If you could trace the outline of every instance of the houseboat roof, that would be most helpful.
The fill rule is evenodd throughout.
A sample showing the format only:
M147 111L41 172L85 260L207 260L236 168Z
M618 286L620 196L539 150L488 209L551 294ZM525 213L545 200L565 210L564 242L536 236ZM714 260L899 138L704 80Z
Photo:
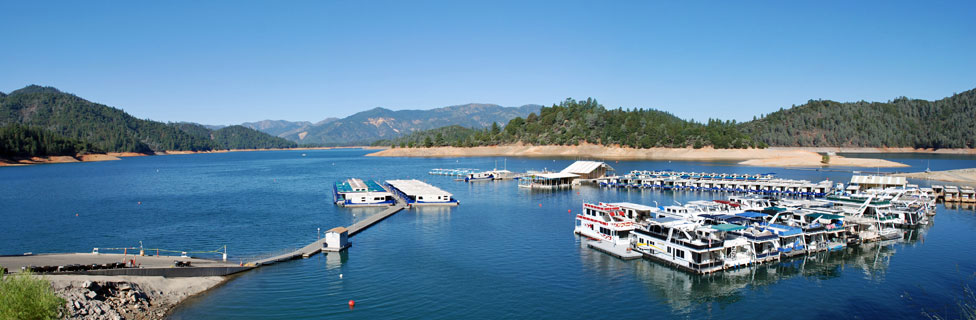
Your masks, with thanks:
M850 183L855 184L862 184L885 185L896 185L903 186L907 184L907 179L904 177L887 176L865 175L854 175L851 179Z
M539 178L546 179L560 179L575 178L579 177L579 175L570 173L558 172L560 173L545 173L535 174L534 176Z
M679 225L681 224L692 223L685 220L677 218L667 217L664 217L660 218L656 218L648 219L648 221L655 224L664 225Z
M354 190L366 188L366 192L383 192L387 191L381 187L376 181L370 180L351 179L347 179L346 181L336 183L336 190L341 193L349 193L354 192Z
M386 182L407 195L423 195L432 194L452 196L452 194L419 180L412 179L410 180L387 180Z
M594 171L599 168L604 167L609 170L613 170L614 169L604 162L592 161L577 161L572 164L561 171L561 173L588 174Z
M616 203L610 203L610 205L632 209L643 211L649 211L657 209L657 208L644 205L626 202L620 202Z

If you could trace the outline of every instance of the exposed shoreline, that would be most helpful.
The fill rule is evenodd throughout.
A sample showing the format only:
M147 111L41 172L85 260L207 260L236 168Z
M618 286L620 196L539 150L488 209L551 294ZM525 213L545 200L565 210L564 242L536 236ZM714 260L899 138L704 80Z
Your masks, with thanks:
M366 156L393 157L470 157L493 156L524 157L567 157L621 160L666 160L689 161L740 161L739 164L755 166L794 167L816 167L823 166L819 153L875 153L879 154L898 153L975 155L976 149L937 149L837 147L772 147L764 149L715 149L708 147L699 149L687 148L659 148L641 149L612 146L608 147L589 144L582 144L578 146L531 146L519 144L515 145L460 148L452 147L412 148L395 148L371 146L312 147L255 149L239 149L196 151L165 151L153 154L129 152L116 152L67 156L34 157L23 159L0 158L0 166L19 166L43 164L112 161L127 157L208 153L303 150L357 149L380 150ZM830 166L869 167L908 167L900 163L881 159L861 158L848 158L836 155L831 157Z
M5 158L0 158L0 167L9 166L22 166L40 164L71 163L84 162L112 161L127 157L151 156L162 155L178 155L187 154L210 153L244 152L263 151L306 150L356 149L381 149L384 147L362 146L344 146L342 147L309 147L287 148L251 149L233 149L198 151L164 151L153 154L130 152L93 153L75 156L56 156L42 157L20 158L11 159Z
M43 275L44 278L50 281L55 293L67 301L65 319L164 319L175 307L188 298L205 292L225 282L229 277L223 276L169 278L150 276L105 276L83 275Z
M577 146L536 146L516 144L516 145L472 147L467 148L451 147L411 148L398 148L388 149L369 154L366 156L387 157L471 157L494 156L521 157L564 157L615 160L666 160L689 161L735 161L742 165L780 167L823 167L822 156L814 151L795 148L739 149L714 149L709 147L697 149L691 148L659 148L641 149L612 146L604 146L589 144L581 144ZM848 158L834 155L827 166L868 167L908 167L908 165L883 159L859 158ZM968 149L964 153L974 151Z
M920 179L940 181L962 183L967 184L972 186L976 186L976 168L969 168L965 169L961 169L938 171L907 173L903 173L895 174L895 176L899 176L916 179Z

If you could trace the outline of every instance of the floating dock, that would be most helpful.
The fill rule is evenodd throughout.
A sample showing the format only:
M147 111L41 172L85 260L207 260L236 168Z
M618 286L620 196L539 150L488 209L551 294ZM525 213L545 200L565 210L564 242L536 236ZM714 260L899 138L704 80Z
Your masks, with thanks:
M460 203L454 198L452 194L424 182L417 180L387 180L386 183L390 191L395 194L398 199L403 201L409 206L456 206Z
M608 241L590 240L585 240L588 247L623 260L632 260L641 258L642 254L633 250L626 246L616 246Z
M596 180L600 186L622 188L646 188L666 190L686 190L716 192L729 192L818 197L823 197L835 190L830 181L822 181L816 184L806 180L778 179L768 175L724 174L716 173L699 173L643 171L634 171L626 175L604 178Z

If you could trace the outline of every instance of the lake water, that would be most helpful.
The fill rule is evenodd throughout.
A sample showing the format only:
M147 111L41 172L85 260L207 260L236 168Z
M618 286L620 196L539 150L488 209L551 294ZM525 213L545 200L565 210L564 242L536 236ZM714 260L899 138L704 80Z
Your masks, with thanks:
M869 245L710 276L693 276L647 260L623 261L586 248L573 233L574 215L584 201L625 201L648 204L723 198L722 194L641 190L613 190L585 187L573 191L535 192L517 188L513 181L468 183L426 174L431 168L489 168L506 166L511 171L562 169L573 159L472 158L430 159L364 157L365 150L323 150L220 153L127 158L121 161L0 168L0 254L91 251L93 247L106 248L140 246L186 251L210 251L227 246L231 260L239 261L286 251L316 240L316 230L344 226L381 210L376 208L345 209L331 204L331 183L349 177L384 179L416 178L453 193L463 203L457 208L424 208L402 211L352 238L349 251L283 263L240 274L223 285L185 303L172 313L172 319L469 318L728 318L751 319L758 317L804 319L833 317L879 319L919 318L924 310L952 317L965 287L975 285L976 259L971 245L976 242L976 213L970 208L940 208L932 226L913 230L904 242L884 246ZM618 172L643 169L776 174L784 178L848 182L851 172L776 168L742 167L726 162L610 161ZM901 171L939 170L976 166L976 158L964 156L903 157L883 155L914 166ZM348 309L348 300L356 300L355 310Z

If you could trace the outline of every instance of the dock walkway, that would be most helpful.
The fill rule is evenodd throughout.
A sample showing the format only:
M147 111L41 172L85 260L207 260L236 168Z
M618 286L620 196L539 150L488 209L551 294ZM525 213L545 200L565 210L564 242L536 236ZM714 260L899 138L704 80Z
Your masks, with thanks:
M248 265L260 266L273 264L279 262L291 260L299 258L307 258L321 252L324 247L326 239L322 238L311 243L300 249L283 254L251 262ZM398 196L394 196L396 203L388 208L379 213L375 214L348 227L348 237L351 237L373 225L406 208L406 202Z

